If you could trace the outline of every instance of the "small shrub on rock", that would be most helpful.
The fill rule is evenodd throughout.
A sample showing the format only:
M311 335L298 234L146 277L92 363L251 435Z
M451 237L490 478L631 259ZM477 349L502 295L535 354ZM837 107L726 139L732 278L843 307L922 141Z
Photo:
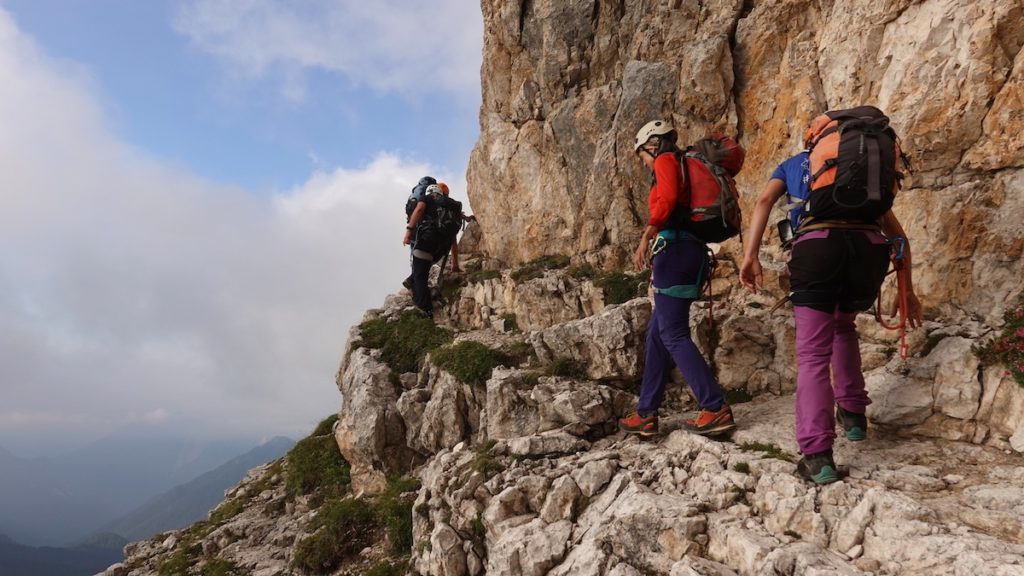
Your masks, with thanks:
M328 501L314 518L310 526L314 533L300 541L295 548L294 567L317 574L323 574L331 572L344 560L359 553L364 548L372 544L377 525L372 509L359 500L352 498Z
M491 376L493 369L505 360L504 355L478 342L470 341L463 341L456 344L438 349L432 356L432 361L438 366L449 372L460 381L472 385L483 386Z
M391 479L385 493L378 497L374 507L379 522L383 524L386 528L392 554L397 556L409 553L413 544L412 526L413 498L408 494L419 489L421 483L415 478L406 476Z
M1024 305L1019 305L1008 310L1004 316L1005 323L999 335L991 342L979 351L979 355L985 362L997 362L1007 367L1007 372L1020 386L1024 387Z
M511 274L512 279L517 282L523 282L540 277L546 270L559 269L567 267L570 261L569 257L561 255L551 255L547 256L543 256L526 263Z
M605 303L609 305L620 304L646 294L646 287L650 277L643 274L632 275L620 272L610 272L600 276L594 280L594 284L603 289Z
M452 340L452 332L440 327L417 311L409 310L402 313L397 319L389 321L385 318L377 318L364 322L359 326L361 337L353 346L380 349L382 361L397 373L401 373L418 371L426 354L432 350Z
M303 495L319 490L328 495L339 495L347 491L350 481L350 467L340 453L332 432L333 425L338 415L333 415L320 423L311 435L296 443L286 456L288 466L285 480L287 491L290 495Z
M586 377L586 372L582 365L577 360L570 358L556 358L542 369L542 374L546 376L556 376L581 379Z

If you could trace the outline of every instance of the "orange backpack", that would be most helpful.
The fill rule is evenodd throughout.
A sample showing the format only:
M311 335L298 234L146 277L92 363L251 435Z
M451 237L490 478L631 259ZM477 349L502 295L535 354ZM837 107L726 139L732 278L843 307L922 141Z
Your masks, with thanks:
M689 218L684 227L705 242L721 242L739 234L741 227L741 216L738 193L734 178L742 168L745 158L745 151L734 139L718 132L714 132L686 149L681 159L682 168L689 194Z
M878 107L862 106L850 109L829 111L815 118L806 132L805 145L810 151L810 193L804 210L815 220L839 220L859 222L875 222L891 208L903 174L896 169L896 158L907 160L900 148L899 140L895 132L889 125L889 119Z

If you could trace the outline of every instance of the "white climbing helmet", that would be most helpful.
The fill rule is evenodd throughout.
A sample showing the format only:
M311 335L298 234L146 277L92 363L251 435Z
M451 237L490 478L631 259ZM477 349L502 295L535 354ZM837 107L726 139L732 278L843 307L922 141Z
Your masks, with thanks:
M431 195L442 196L442 190L440 186L436 184L432 184L427 187L425 191L427 195Z
M675 132L671 125L667 121L661 120L654 120L645 124L637 133L634 148L635 153L654 136L664 136Z

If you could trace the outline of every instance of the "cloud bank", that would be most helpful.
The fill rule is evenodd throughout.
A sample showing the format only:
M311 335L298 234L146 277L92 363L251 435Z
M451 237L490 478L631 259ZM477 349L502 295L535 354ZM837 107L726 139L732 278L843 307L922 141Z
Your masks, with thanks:
M298 100L304 97L304 71L319 69L343 74L356 84L382 91L394 91L411 94L420 91L448 93L471 99L479 98L479 70L482 47L482 18L478 5L461 0L380 0L372 3L359 0L192 0L179 9L174 27L201 49L215 55L241 74L259 78L272 73L282 81L284 94Z
M297 188L275 195L258 194L203 179L122 142L111 133L89 76L74 65L49 59L0 8L0 293L0 445L16 449L19 444L83 441L128 423L178 426L209 433L300 434L340 405L333 378L348 329L366 307L377 305L407 275L407 251L401 245L406 193L419 177L429 172L452 183L457 196L465 185L459 177L383 152L366 166L319 171Z

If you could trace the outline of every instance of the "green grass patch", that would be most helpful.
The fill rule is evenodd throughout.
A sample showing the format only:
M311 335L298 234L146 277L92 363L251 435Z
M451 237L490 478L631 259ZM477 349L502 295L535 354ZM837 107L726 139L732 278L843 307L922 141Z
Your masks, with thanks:
M557 255L546 255L528 262L512 272L511 276L514 281L519 282L524 282L542 276L544 272L548 270L566 268L570 262L569 256Z
M413 514L413 497L408 494L417 490L421 487L419 482L416 478L406 476L391 479L385 493L378 497L374 506L377 519L385 526L392 554L396 556L410 553L413 543L412 537Z
M345 498L327 502L313 519L309 528L315 532L297 543L293 563L295 568L318 574L325 574L331 572L344 560L357 554L364 548L372 544L378 526L373 510L362 501L352 498Z
M439 291L440 293L439 299L443 303L449 303L455 301L461 290L463 285L462 280L456 277L445 277Z
M750 465L746 462L738 462L733 466L733 470L745 474L749 474L751 470Z
M505 470L505 466L500 462L489 454L490 450L498 443L493 439L488 439L473 448L476 456L470 466L471 470L480 473L489 479L495 474Z
M350 484L350 467L341 455L332 432L333 423L337 420L337 415L332 415L320 423L311 435L296 443L286 456L288 466L285 480L287 493L292 496L308 494L318 490L329 496L339 496L347 492Z
M184 576L188 574L189 560L184 548L179 548L168 558L161 563L158 568L158 576Z
M541 368L541 375L548 376L558 376L578 379L582 379L586 377L586 372L582 365L577 360L570 358L557 358Z
M585 263L574 264L567 269L569 275L578 280L591 279L598 275L598 272L591 264L583 262Z
M418 310L406 310L397 319L389 321L384 318L377 318L364 322L359 326L361 337L352 346L381 349L381 360L397 373L415 372L420 369L424 358L428 352L452 340L452 332L436 325L429 319L424 317Z
M491 375L494 368L506 360L500 351L493 350L478 342L472 341L463 341L456 344L443 347L435 351L431 356L433 363L452 374L461 382L477 386L484 386Z
M738 389L723 389L723 395L727 404L732 405L749 402L754 398L752 396L746 389L740 388Z
M471 540L476 544L481 547L484 545L486 536L486 529L482 517L482 513L479 513L474 519L471 525Z
M505 329L511 332L519 332L520 330L517 320L516 314L512 313L506 313L501 316L501 318L504 322L505 326Z
M532 344L524 340L520 340L505 345L500 349L506 361L517 366L531 362L536 358L536 352Z
M407 563L403 561L393 563L387 560L383 560L368 569L364 574L364 576L401 576L406 573Z
M603 290L605 303L609 305L620 304L646 294L646 289L649 282L649 275L640 274L634 275L621 272L610 272L601 275L594 280L594 284Z
M480 283L488 280L500 278L502 273L498 270L487 270L479 269L474 271L467 271L466 277L467 283Z
M768 444L759 442L746 442L739 445L740 450L761 452L767 457L791 462L794 460L794 456L772 444Z
M210 513L209 521L213 524L220 524L235 517L244 510L247 498L241 497L237 497L221 504Z

